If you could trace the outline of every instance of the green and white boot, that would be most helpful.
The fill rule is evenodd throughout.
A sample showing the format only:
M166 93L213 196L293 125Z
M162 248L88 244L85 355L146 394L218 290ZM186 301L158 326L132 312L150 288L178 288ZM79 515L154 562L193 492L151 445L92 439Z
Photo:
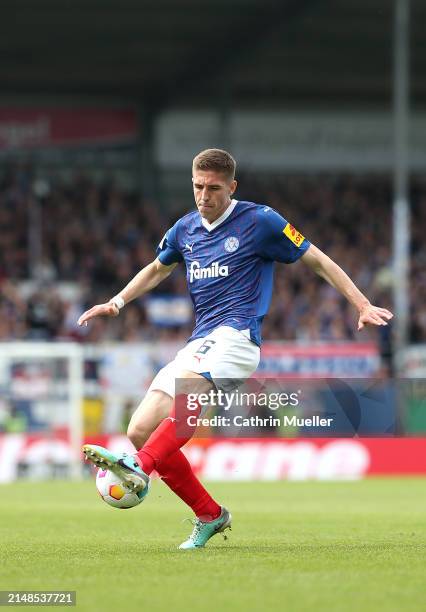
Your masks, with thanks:
M111 471L122 480L124 485L131 491L137 493L144 491L148 492L148 487L150 479L148 475L143 471L132 456L124 454L117 456L107 449L97 445L87 444L83 446L82 450L86 458L99 468L105 469Z
M193 521L194 527L193 531L189 538L179 546L179 549L184 550L189 550L204 547L208 540L217 533L222 533L227 529L231 529L232 516L228 510L223 506L219 517L213 521L205 522L197 518ZM224 539L226 539L226 535L223 533Z

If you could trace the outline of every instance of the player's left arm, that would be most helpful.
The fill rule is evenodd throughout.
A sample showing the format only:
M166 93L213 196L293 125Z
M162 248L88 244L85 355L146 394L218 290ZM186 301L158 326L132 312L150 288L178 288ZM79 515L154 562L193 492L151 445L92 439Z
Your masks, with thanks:
M346 273L329 257L311 243L309 247L301 257L302 261L343 295L359 312L358 326L358 330L369 324L381 326L386 324L394 316L389 310L372 305L367 298L356 286Z

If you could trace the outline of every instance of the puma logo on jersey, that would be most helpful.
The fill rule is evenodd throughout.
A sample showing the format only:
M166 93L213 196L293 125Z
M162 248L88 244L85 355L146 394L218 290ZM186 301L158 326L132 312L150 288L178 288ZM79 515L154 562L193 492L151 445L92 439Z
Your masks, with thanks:
M189 273L189 282L191 283L195 280L210 278L226 277L229 275L228 266L221 265L217 262L212 263L210 267L205 268L201 268L199 261L193 261L190 266Z
M188 243L185 243L185 248L186 248L192 253L193 248L193 244L189 245Z

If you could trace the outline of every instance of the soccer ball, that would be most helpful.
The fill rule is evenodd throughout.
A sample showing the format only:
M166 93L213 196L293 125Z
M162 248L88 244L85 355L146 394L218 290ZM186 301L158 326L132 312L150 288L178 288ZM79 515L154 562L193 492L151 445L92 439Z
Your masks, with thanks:
M143 500L146 494L145 490L137 493L129 491L123 484L122 480L111 471L103 469L99 469L96 478L96 487L101 497L107 504L116 508L125 509L134 507L140 504Z

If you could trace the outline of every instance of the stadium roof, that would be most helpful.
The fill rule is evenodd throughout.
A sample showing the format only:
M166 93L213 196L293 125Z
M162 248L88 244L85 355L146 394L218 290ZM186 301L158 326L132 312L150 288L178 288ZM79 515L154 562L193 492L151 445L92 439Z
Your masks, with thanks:
M393 0L3 0L0 27L0 77L3 100L42 96L56 101L63 96L101 96L105 100L112 98L143 101L153 109L179 105L218 105L230 103L243 106L288 105L322 106L331 104L352 106L388 106L391 100ZM414 103L419 106L426 104L426 46L423 41L423 25L426 21L426 3L422 0L412 0L412 91Z

